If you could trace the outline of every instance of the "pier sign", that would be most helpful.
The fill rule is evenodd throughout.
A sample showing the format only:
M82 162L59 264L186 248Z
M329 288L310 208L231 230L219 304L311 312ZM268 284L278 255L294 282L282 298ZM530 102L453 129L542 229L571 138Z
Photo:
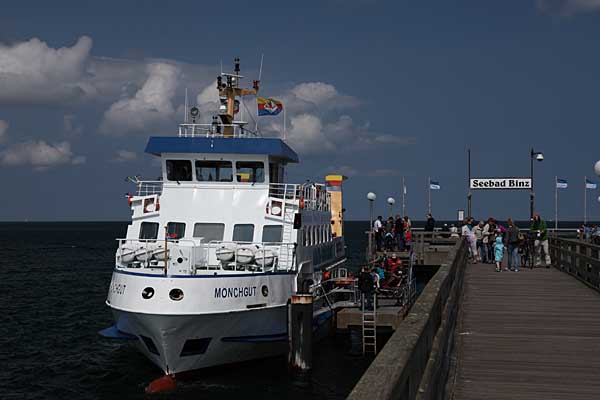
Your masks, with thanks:
M507 190L516 189L532 189L532 178L471 178L470 181L470 189L503 189Z

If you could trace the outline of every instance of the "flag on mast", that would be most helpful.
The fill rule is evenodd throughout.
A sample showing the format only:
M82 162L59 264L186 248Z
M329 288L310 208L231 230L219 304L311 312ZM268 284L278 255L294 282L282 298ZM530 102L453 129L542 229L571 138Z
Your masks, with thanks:
M279 101L271 98L267 98L257 97L257 101L258 113L259 116L271 116L278 115L283 109L283 104Z
M556 181L556 188L559 189L564 189L568 188L568 184L567 180L558 178Z
M592 190L597 188L597 184L594 182L586 178L585 183L585 185L586 189L590 189Z

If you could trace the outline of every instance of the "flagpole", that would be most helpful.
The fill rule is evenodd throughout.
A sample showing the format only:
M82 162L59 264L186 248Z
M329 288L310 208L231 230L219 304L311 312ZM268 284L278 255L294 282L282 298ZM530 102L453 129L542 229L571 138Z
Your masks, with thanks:
M286 109L287 108L283 107L283 140L287 139L286 138Z
M406 189L405 182L405 178L403 175L402 180L402 216L406 216L405 207L405 201Z
M428 178L428 213L432 214L431 213L431 181L429 176Z
M555 229L554 233L555 237L557 236L558 224L558 178L559 177L555 176Z
M584 225L587 224L587 176L584 176Z

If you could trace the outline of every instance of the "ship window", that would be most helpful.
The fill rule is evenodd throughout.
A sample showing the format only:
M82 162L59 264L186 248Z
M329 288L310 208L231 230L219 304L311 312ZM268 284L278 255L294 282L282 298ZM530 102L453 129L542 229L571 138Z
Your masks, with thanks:
M238 242L252 242L254 233L254 224L236 224L234 227L232 240Z
M264 182L265 179L264 174L264 166L263 162L236 162L236 176L238 182L249 182L253 183L258 182Z
M196 178L198 181L215 182L232 182L233 178L233 172L232 163L228 161L195 161L196 174Z
M282 242L282 233L283 229L282 225L266 225L263 227L262 242L271 242L278 243Z
M157 239L158 235L159 224L158 223L148 222L142 222L140 228L139 240L140 239Z
M167 179L171 181L192 181L192 170L191 161L187 160L166 160Z
M221 223L195 223L194 228L193 237L198 238L203 238L204 242L217 241L222 241L224 236L224 231L225 225Z
M167 225L167 229L168 237L172 239L180 239L184 237L185 235L185 223L175 222L169 222Z

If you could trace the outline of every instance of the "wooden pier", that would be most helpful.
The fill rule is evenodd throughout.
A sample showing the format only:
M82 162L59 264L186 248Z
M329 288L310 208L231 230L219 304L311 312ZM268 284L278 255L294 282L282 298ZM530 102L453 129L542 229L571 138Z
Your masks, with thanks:
M522 269L518 272L495 272L493 265L471 264L466 269L464 292L458 326L456 368L454 390L450 397L456 399L600 399L600 294L555 268Z
M552 238L550 243L553 268L522 269L518 272L495 272L493 264L467 264L467 247L464 241L457 243L448 253L448 258L428 284L407 315L350 394L351 399L600 399L600 246L569 239Z

